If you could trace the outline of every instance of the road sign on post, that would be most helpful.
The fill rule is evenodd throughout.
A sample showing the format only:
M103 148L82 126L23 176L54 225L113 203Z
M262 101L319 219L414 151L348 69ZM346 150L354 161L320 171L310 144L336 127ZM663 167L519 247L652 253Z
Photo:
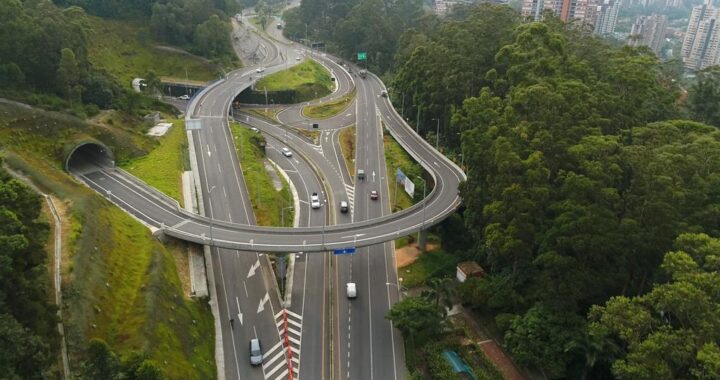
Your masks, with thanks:
M357 60L359 61L363 61L367 60L367 53L363 51L364 52L358 52L357 55Z
M348 247L350 248L336 249L333 252L334 256L335 255L352 254L356 252L356 248L354 247Z

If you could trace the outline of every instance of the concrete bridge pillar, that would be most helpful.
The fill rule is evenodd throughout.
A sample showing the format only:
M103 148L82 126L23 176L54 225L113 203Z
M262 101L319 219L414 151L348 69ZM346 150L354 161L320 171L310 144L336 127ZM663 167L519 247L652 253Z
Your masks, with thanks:
M422 230L418 232L418 248L421 252L425 252L426 250L427 236L427 230Z

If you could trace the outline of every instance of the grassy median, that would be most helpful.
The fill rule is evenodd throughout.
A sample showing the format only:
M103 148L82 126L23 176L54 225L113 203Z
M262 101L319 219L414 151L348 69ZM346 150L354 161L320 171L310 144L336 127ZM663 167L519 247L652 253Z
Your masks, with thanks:
M296 101L301 102L316 98L322 97L331 93L334 87L330 74L322 65L311 59L309 59L286 70L271 74L258 81L254 88L258 91L281 91L292 90L296 92Z
M345 163L351 178L355 178L355 154L356 132L356 128L354 125L349 127L342 129L339 135L340 144Z
M269 163L262 145L266 143L262 134L254 132L239 123L231 123L231 130L234 137L236 150L256 219L257 224L263 226L281 226L284 218L284 226L293 226L294 209L285 210L283 216L283 208L292 207L294 203L287 181L277 172L277 177L281 183L282 188L277 191L274 185L273 178L266 167Z
M351 104L355 97L355 89L349 93L335 100L325 103L314 105L304 107L302 113L307 117L317 119L322 119L331 117L339 114L348 108Z

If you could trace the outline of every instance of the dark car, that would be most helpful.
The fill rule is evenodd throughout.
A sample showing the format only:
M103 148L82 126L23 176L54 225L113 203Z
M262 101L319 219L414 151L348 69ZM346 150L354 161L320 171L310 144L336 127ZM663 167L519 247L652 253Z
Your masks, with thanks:
M379 197L378 192L376 190L372 190L370 193L370 198L373 200L377 200Z

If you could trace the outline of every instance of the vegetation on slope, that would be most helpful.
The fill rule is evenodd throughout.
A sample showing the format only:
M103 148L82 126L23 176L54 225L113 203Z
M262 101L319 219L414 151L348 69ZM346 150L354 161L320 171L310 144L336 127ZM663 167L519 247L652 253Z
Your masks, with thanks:
M204 300L190 300L181 291L174 255L186 255L186 247L180 243L163 246L153 238L147 228L91 190L79 184L63 171L63 152L81 140L96 139L107 143L121 159L133 157L144 152L134 145L144 138L128 130L104 128L87 124L75 118L60 114L0 104L0 139L7 164L29 176L43 191L57 194L70 209L70 234L69 251L64 257L69 263L63 277L65 326L72 369L80 369L81 365L91 367L91 354L85 350L91 338L100 338L123 359L136 352L153 360L166 378L211 378L215 376L212 316ZM152 145L146 142L144 150Z
M180 0L169 2L157 0L123 1L81 0L54 0L62 6L76 5L84 8L88 13L107 18L140 21L150 26L150 31L153 37L168 44L182 47L195 53L217 61L228 63L237 60L230 42L230 28L228 16L233 15L238 10L236 2L227 0L210 1Z
M158 138L158 145L146 155L121 162L120 166L126 170L162 192L183 204L181 180L182 172L189 169L189 165L187 161L187 139L184 127L184 120L172 119L167 121L173 123L173 127L163 136Z
M4 169L0 169L0 372L5 379L56 377L61 375L51 370L51 364L56 361L59 345L59 339L56 327L56 308L50 303L52 287L46 261L48 256L45 250L44 243L48 241L48 224L41 216L42 198L22 182L11 177Z
M411 206L422 199L423 195L423 185L427 194L432 190L433 184L431 179L427 179L426 172L397 142L389 133L385 133L383 138L384 142L384 152L388 177L390 184L390 202L393 212L405 209ZM415 186L414 196L412 199L405 191L403 185L395 181L398 168L404 173L407 179L411 180ZM428 182L425 186L423 179Z
M107 20L95 17L88 17L88 23L90 28L88 56L89 60L96 69L108 72L124 87L130 88L132 79L138 77L145 77L150 70L162 78L187 79L206 82L216 78L217 72L215 65L200 58L186 54L158 49L147 37L148 32L147 27L123 21Z

